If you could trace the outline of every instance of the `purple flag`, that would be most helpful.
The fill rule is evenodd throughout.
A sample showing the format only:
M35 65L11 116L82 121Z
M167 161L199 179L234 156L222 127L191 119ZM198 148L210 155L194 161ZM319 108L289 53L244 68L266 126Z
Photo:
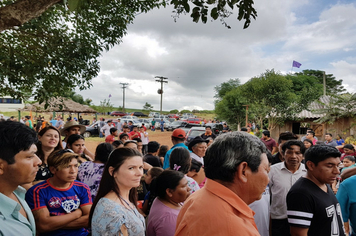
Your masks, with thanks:
M111 98L111 94L109 94L109 98ZM294 63L294 62L293 61L293 63Z
M292 68L293 67L295 67L300 68L300 67L302 64L298 62L293 60Z

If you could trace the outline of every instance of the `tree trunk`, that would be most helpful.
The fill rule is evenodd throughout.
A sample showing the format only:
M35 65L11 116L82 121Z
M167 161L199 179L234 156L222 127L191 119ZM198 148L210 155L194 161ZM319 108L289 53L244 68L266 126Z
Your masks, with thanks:
M55 4L63 0L19 0L14 3L0 8L0 32L4 30L12 28L15 26L20 26L34 18L38 17L49 8Z

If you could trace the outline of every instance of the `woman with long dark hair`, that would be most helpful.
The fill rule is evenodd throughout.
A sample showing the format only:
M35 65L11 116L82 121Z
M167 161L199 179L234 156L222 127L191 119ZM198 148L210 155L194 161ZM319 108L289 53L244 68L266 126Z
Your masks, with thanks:
M188 186L188 182L183 173L178 171L170 170L165 170L156 178L155 189L152 189L154 195L158 196L153 202L148 218L147 229L147 236L158 236L162 235L167 236L173 236L175 232L177 218L183 202L189 197L190 193L190 189Z
M41 167L40 165L35 180L34 184L35 183L45 180L53 176L52 175L47 164L47 160L50 154L55 151L63 149L62 145L60 132L56 128L52 126L49 126L44 128L38 133L38 137L39 141L37 144L37 150L36 155L41 159L42 163Z
M189 151L186 148L182 147L176 147L172 152L170 156L169 162L170 164L170 169L173 170L178 171L183 173L188 182L188 185L190 189L191 193L193 193L199 190L200 188L198 184L194 179L187 176L188 171L189 172L191 164L191 159Z
M67 140L67 146L66 144L67 149L71 149L74 153L78 154L78 160L79 164L80 164L87 161L93 161L92 157L90 157L84 154L85 148L86 150L85 144L85 140L83 136L81 135L75 134L73 134L69 136Z
M123 148L115 149L110 155L104 170L99 189L90 212L89 219L89 223L92 229L92 236L107 235L118 235L141 236L145 236L145 224L144 217L137 211L137 192L136 188L140 185L140 181L143 174L143 161L142 156L135 148Z

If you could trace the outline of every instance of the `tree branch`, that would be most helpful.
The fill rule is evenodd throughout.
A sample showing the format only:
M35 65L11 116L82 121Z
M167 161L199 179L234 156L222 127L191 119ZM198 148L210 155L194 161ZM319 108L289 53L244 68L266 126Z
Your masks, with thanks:
M4 30L12 28L15 26L20 26L34 18L38 17L49 8L55 4L63 0L19 0L14 3L0 8L0 32Z

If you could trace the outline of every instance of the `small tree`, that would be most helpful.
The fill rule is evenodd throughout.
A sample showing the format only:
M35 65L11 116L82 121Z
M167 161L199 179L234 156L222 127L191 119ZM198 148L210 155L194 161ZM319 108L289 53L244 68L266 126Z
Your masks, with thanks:
M176 109L172 110L171 109L170 113L175 114L179 113L180 112Z
M147 102L146 102L144 106L143 107L144 110L151 111L153 108L153 106Z

